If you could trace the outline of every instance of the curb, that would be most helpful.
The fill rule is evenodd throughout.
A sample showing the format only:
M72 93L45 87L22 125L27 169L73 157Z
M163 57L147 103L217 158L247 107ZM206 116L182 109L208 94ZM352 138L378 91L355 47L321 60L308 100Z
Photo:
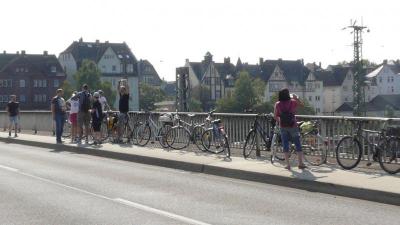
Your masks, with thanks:
M124 153L105 150L94 150L89 148L38 142L19 139L13 139L0 137L0 142L19 144L52 149L56 151L65 151L108 158L150 165L176 169L187 171L237 179L269 184L299 189L312 192L316 192L340 196L388 204L400 206L400 194L388 192L341 185L316 181L306 180L262 173L214 166L205 164L157 158L135 154L134 152L129 153Z

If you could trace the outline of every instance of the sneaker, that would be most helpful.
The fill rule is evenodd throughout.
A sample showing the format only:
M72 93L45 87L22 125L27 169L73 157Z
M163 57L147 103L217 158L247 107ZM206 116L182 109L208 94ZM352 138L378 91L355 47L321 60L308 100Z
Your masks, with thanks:
M302 164L297 167L300 169L304 169L308 168L306 165Z

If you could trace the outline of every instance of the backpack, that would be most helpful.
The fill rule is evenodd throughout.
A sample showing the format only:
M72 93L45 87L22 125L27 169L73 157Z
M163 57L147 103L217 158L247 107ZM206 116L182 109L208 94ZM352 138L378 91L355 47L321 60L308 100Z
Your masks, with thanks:
M84 91L82 93L81 91L80 102L80 111L83 112L88 112L91 107L90 96L90 94L88 92Z
M290 111L291 101L287 110L282 110L282 105L281 107L280 120L281 126L286 127L292 127L295 123L295 117L294 113L290 112L289 109Z

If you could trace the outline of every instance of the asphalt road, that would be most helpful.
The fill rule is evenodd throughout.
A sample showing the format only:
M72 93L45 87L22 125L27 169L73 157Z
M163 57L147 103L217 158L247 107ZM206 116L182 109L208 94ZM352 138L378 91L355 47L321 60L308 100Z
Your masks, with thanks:
M12 144L0 143L0 224L164 224L324 224L400 224L400 207L353 199L257 183L163 168L67 152L58 152L53 150Z

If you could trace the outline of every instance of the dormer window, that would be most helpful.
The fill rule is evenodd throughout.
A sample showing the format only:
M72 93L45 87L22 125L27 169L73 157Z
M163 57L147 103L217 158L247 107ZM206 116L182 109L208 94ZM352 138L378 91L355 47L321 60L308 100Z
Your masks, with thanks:
M51 71L52 73L56 73L57 71L56 67L55 66L51 66Z

